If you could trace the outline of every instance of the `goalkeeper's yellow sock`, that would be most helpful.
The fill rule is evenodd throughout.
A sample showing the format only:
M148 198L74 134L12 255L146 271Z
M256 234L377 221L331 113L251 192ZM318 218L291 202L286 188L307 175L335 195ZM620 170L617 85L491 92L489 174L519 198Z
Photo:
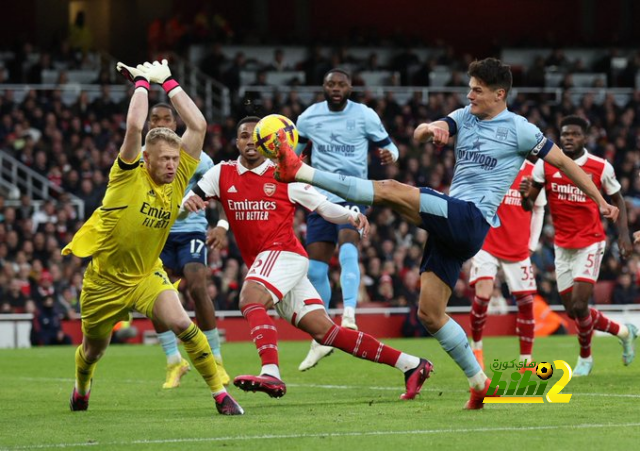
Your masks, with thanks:
M225 390L218 373L216 364L210 347L206 337L193 322L185 331L177 336L182 341L192 363L201 375L209 387L212 393L217 394Z
M75 355L76 383L76 388L79 395L86 395L89 391L91 387L91 382L95 368L97 364L97 361L92 363L88 362L84 354L83 346L82 344L77 347Z

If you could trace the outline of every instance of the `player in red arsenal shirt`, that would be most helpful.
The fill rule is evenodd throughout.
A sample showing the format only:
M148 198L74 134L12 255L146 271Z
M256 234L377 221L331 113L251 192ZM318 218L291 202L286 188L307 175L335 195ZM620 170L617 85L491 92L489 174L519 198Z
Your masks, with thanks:
M500 227L490 229L482 248L473 258L470 276L470 283L476 289L470 316L472 336L472 349L480 365L484 369L482 338L490 298L494 288L494 282L498 269L501 268L510 292L515 297L518 308L517 328L520 344L520 362L531 361L534 336L533 296L537 290L529 254L536 249L542 228L546 198L544 190L535 200L533 212L525 211L521 206L520 181L525 177L530 177L535 164L525 160L518 175L503 200L497 211L501 223Z
M635 358L635 341L638 331L633 324L621 325L613 322L596 309L588 306L593 293L593 287L598 278L606 238L597 205L557 169L540 160L534 168L533 179L523 179L520 188L523 198L523 208L530 209L542 187L546 192L555 231L555 258L557 285L566 311L577 323L580 354L573 376L587 376L592 369L591 341L593 330L600 330L618 336L623 347L623 363L628 366ZM621 256L626 257L631 254L632 248L627 222L627 214L624 200L612 166L608 161L589 154L585 148L588 122L579 116L566 116L561 123L561 145L564 153L575 161L592 179L596 186L605 192L619 209L620 214L616 222L618 233L618 244Z
M233 384L246 391L260 391L277 398L286 394L286 385L281 379L278 361L277 332L274 322L266 311L273 306L280 316L310 335L321 344L335 347L360 358L395 367L404 373L406 390L401 399L414 399L432 370L431 362L399 351L383 344L368 334L338 326L328 317L318 293L307 278L308 255L294 233L293 220L297 204L316 212L329 221L338 224L350 223L367 233L368 223L365 216L328 201L326 197L309 185L301 183L282 183L274 179L275 165L256 150L252 137L258 117L248 117L239 122L237 130L237 144L240 154L239 160L219 163L208 171L184 200L183 209L191 212L205 208L209 199L216 199L223 205L228 221L236 236L241 254L249 270L240 294L240 308L251 328L251 335L262 361L262 369L259 376L245 375L236 377ZM215 245L220 241L211 233L207 243Z

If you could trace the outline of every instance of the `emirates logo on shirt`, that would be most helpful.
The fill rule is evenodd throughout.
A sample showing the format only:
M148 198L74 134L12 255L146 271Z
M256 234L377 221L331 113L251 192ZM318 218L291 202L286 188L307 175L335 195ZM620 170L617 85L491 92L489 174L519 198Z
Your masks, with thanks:
M264 191L264 193L268 196L273 196L276 190L276 185L272 183L265 183L263 187Z

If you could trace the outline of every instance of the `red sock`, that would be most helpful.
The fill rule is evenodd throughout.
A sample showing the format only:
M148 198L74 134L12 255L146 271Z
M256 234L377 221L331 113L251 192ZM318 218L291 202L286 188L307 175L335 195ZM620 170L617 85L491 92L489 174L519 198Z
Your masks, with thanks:
M487 315L487 311L489 303L489 299L479 297L475 296L472 304L471 315L470 313L472 338L475 343L482 340L483 331L486 320Z
M578 331L578 338L580 346L580 357L586 358L591 356L591 341L593 330L593 323L591 314L589 314L583 318L576 318L575 321Z
M266 309L262 304L253 303L247 305L241 309L243 315L249 323L251 329L250 333L253 341L257 349L263 365L272 364L279 365L278 357L277 338L277 330L272 319L267 313Z
M373 337L367 334L335 325L324 336L321 344L328 346L332 346L360 358L375 362L387 364L394 367L400 356L401 352L383 344Z
M516 327L516 331L519 337L520 345L520 355L531 355L534 339L534 334L535 324L533 310L533 296L529 294L520 297L516 297L516 301L518 308Z
M613 321L608 318L595 308L590 308L591 315L594 329L597 330L609 333L613 335L617 335L619 333L620 325Z

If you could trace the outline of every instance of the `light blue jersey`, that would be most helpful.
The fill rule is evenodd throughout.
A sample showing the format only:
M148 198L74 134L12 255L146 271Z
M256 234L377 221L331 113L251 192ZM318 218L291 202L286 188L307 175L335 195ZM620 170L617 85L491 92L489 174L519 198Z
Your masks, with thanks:
M169 233L201 232L206 233L208 225L204 209L194 214L190 214L184 219L180 219L176 220ZM200 179L208 170L214 166L212 159L203 151L200 156L200 161L196 169L196 171L190 180L185 192L185 193L189 193L194 187Z
M299 134L299 143L295 150L299 155L308 142L312 141L311 158L311 165L321 170L338 174L355 176L364 179L368 178L368 154L370 145L377 148L385 148L394 153L397 160L398 149L391 140L380 119L374 111L365 105L348 100L344 110L336 112L330 110L326 101L312 105L299 116L297 123L297 127ZM345 202L342 198L330 192L320 189L322 193L326 195L331 202Z
M523 117L511 112L506 109L491 120L480 120L471 114L468 106L451 113L447 119L451 133L457 135L455 144L456 162L449 196L474 203L491 226L498 227L500 222L496 212L506 193L516 176L524 160L529 153L543 157L548 153L553 143L545 138L539 128L529 122Z

